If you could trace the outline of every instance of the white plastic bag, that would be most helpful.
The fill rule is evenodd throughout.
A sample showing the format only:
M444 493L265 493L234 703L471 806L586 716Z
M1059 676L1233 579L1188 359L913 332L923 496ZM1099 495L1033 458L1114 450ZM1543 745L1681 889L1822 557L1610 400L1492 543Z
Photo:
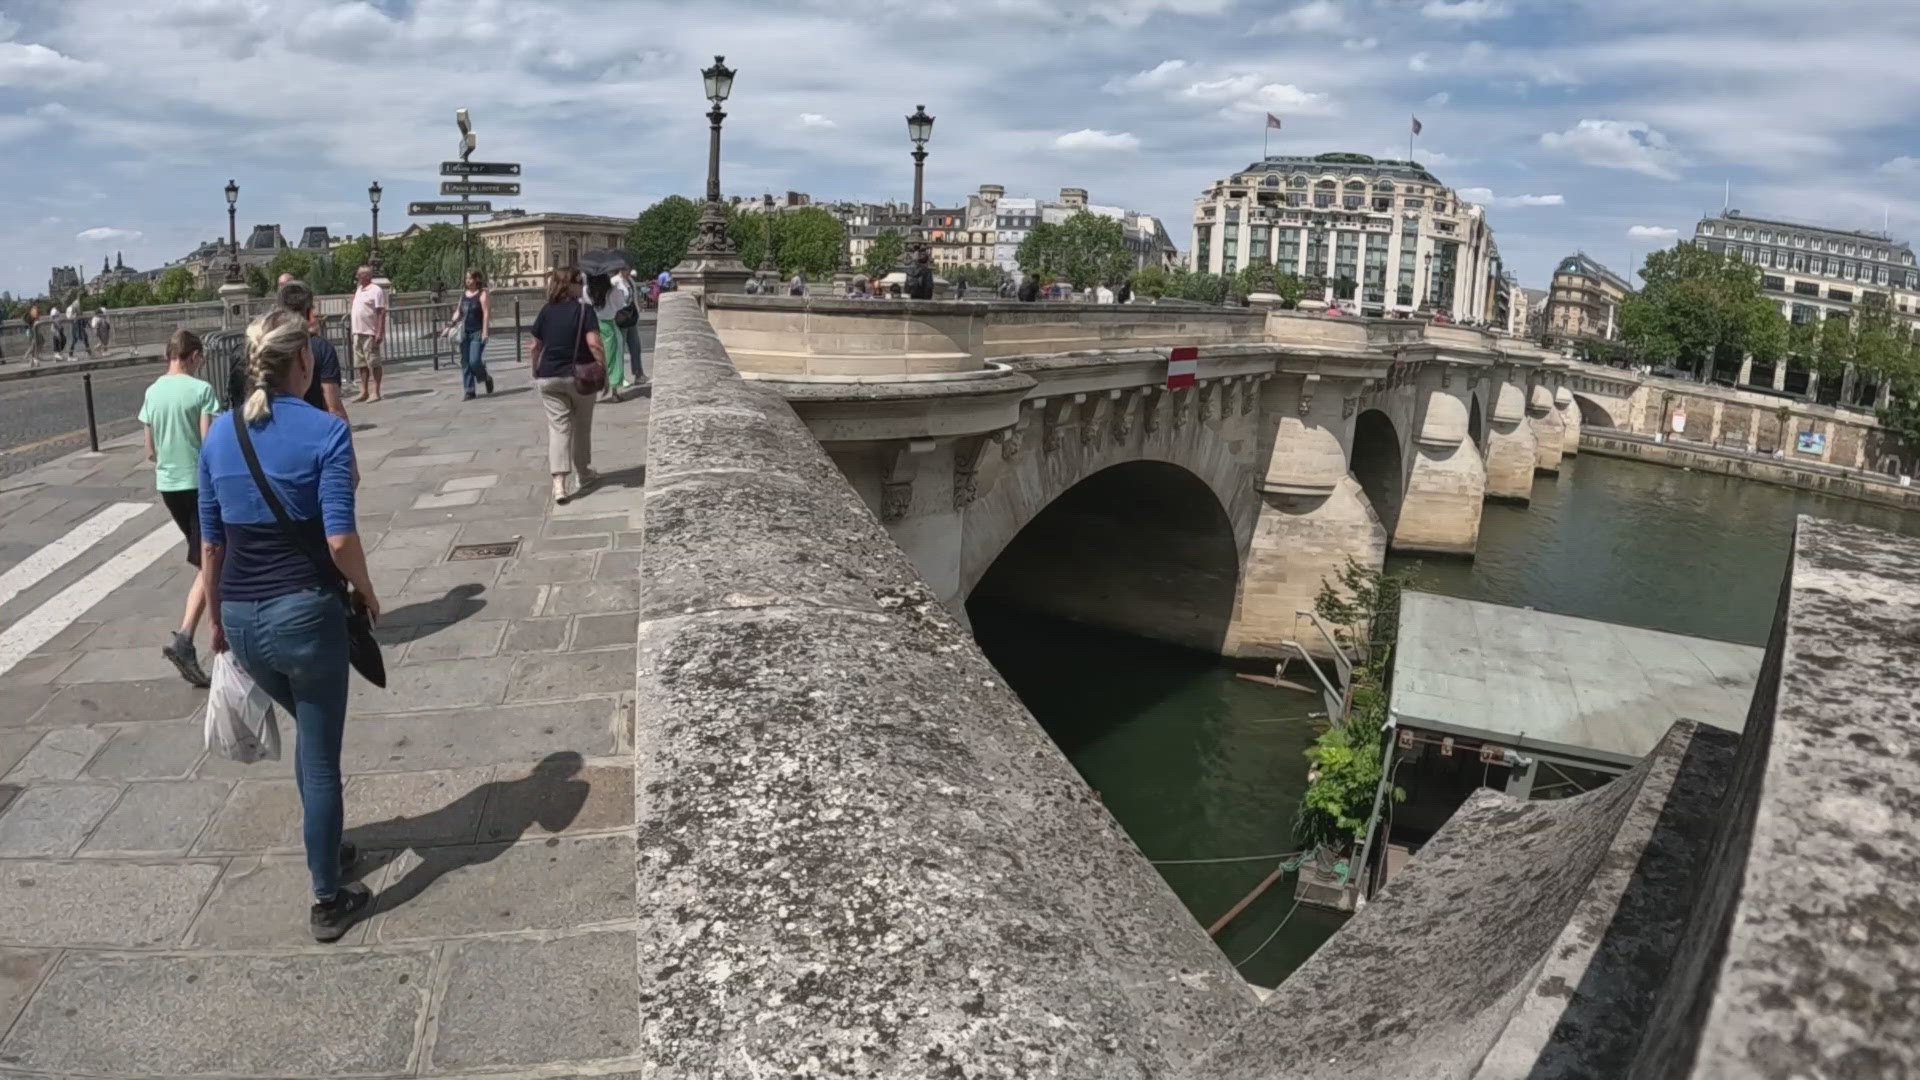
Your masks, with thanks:
M204 713L205 743L208 749L226 758L243 763L280 759L280 736L271 697L236 663L230 650L216 654Z

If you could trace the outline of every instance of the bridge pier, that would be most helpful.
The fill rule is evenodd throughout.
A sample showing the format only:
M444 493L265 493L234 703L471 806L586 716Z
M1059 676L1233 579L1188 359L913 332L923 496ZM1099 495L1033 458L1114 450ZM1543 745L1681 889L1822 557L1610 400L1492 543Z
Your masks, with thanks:
M1347 462L1352 410L1347 397L1359 393L1360 381L1309 375L1279 377L1266 383L1259 410L1276 425L1262 478L1256 485L1261 498L1224 652L1231 656L1280 656L1286 640L1297 640L1316 653L1325 650L1298 612L1311 609L1324 581L1335 581L1349 558L1375 569L1383 564L1388 535Z
M1469 437L1470 372L1440 363L1429 363L1419 382L1425 412L1411 442L1413 453L1400 513L1391 542L1394 550L1469 555L1475 550L1487 485L1487 472L1478 450Z
M1487 422L1486 498L1523 503L1530 501L1532 481L1538 458L1535 433L1527 418L1526 393L1513 380L1517 373L1510 369L1496 373L1490 388L1494 403Z
M1554 394L1543 381L1536 381L1530 387L1528 405L1528 423L1535 435L1535 471L1554 475L1558 473L1564 445L1564 427L1554 401Z
M1556 389L1554 400L1555 409L1561 420L1563 433L1562 456L1573 456L1578 454L1581 431L1581 416L1570 389L1564 383Z

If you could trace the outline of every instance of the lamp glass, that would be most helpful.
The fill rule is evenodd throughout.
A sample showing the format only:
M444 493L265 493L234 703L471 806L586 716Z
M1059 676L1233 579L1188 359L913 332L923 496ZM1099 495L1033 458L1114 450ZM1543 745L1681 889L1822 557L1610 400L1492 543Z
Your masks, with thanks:
M372 205L378 206L381 200L382 190L377 181L370 185L368 192L369 197Z
M714 65L702 71L703 79L707 96L716 106L724 102L729 96L735 72L724 64L723 56L716 55Z
M234 181L230 180L225 189L225 195L229 206L234 206L237 202L238 186Z
M917 105L915 113L906 117L911 141L917 146L924 145L929 139L935 118L927 114L924 109L924 105Z

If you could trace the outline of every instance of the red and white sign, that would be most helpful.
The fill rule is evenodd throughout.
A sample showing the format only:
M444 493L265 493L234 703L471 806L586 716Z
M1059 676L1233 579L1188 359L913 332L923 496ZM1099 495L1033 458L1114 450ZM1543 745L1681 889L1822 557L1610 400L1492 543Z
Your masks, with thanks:
M1190 388L1196 384L1198 351L1197 347L1189 346L1172 348L1169 353L1167 374L1165 386L1169 391Z

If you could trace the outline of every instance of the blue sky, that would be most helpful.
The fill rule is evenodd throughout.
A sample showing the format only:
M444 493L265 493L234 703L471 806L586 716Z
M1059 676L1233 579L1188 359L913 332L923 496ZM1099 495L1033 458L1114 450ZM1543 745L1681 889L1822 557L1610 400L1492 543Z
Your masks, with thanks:
M1409 114L1426 124L1415 157L1489 209L1504 256L1526 286L1543 286L1555 260L1578 247L1620 270L1720 206L1726 182L1741 210L1832 225L1920 233L1920 0L762 0L372 0L0 0L0 191L9 210L0 247L0 290L44 290L48 267L123 251L132 266L152 267L225 230L223 184L242 185L240 221L365 231L367 182L381 180L391 212L437 193L437 161L453 155L455 107L472 109L482 158L524 162L524 208L631 215L663 194L703 189L706 134L698 69L720 52L741 72L728 108L723 185L730 195L799 189L819 197L906 198L912 180L903 117L922 101L937 118L928 166L929 196L951 203L986 182L1028 195L1085 186L1095 200L1161 214L1180 247L1189 245L1192 200L1205 185L1259 157L1264 112L1285 118L1272 151L1404 154Z

